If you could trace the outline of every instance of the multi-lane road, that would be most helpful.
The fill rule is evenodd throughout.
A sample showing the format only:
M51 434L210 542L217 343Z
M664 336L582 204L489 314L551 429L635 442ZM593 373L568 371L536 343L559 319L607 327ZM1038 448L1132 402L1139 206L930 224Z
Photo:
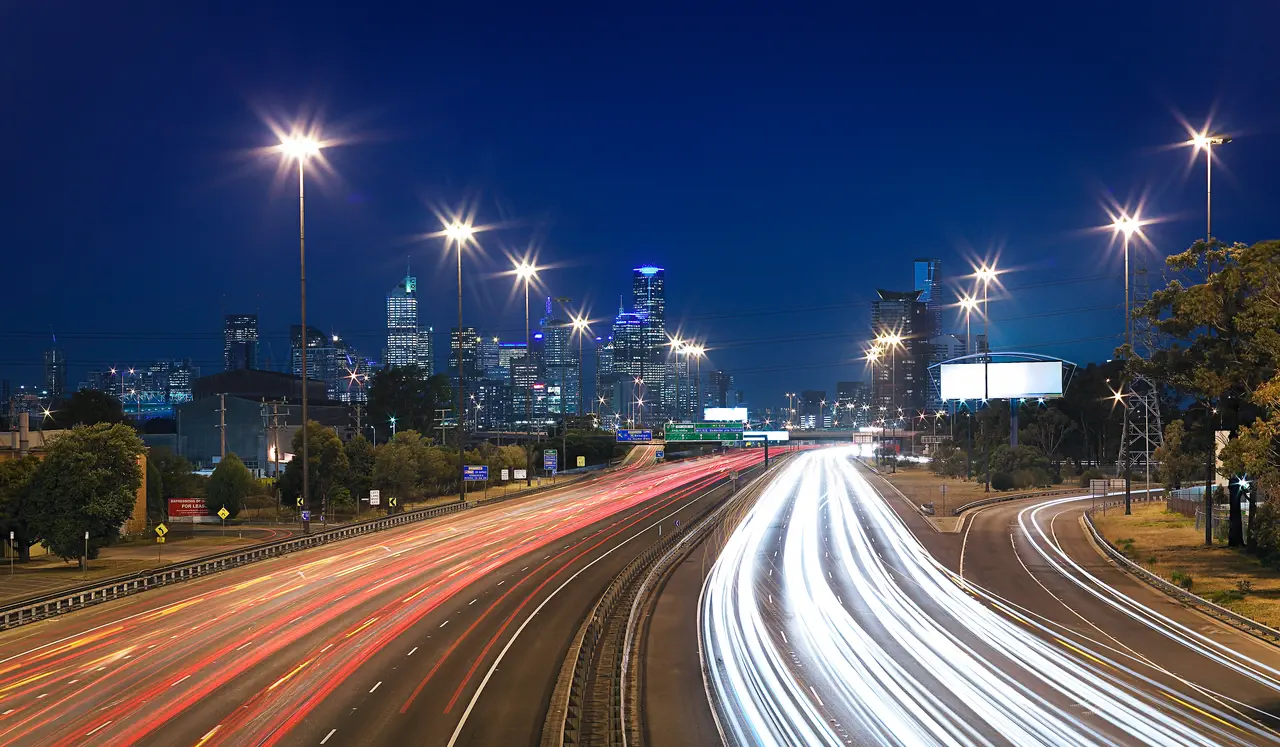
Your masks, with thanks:
M1076 520L1085 502L1075 499L1017 503L976 515L963 535L928 543L948 558L959 543L965 574L934 556L852 462L846 449L830 449L801 456L780 475L727 545L706 583L700 607L699 633L723 732L735 744L1260 744L1280 740L1274 713L1280 698L1280 660L1275 650L1176 605L1106 565L1084 539Z
M656 467L631 466L611 475L258 563L0 634L0 744L69 745L177 744L212 745L325 744L512 745L537 744L548 699L572 632L608 581L667 524L703 510L699 496L729 470L746 468L759 457L751 452Z

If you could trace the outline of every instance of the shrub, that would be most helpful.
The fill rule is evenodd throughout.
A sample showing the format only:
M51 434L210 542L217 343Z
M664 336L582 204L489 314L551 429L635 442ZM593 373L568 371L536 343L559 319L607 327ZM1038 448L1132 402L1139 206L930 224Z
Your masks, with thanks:
M1170 581L1175 585L1183 589L1188 590L1192 588L1194 581L1190 575L1180 571L1173 571L1170 576Z
M1147 565L1153 566L1158 563L1158 559L1156 555L1150 555L1147 559Z
M990 483L993 490L1003 491L1012 490L1015 486L1015 482L1013 476L1008 473L1002 472L996 472L991 475Z
M1253 590L1251 581L1247 579L1242 579L1237 581L1236 588L1242 597L1252 592Z
M1078 483L1080 488L1089 489L1091 480L1098 479L1103 479L1105 476L1097 468L1091 468L1081 473L1078 477Z
M1234 602L1242 601L1245 595L1237 590L1223 590L1213 593L1208 599L1213 603L1219 605L1227 605Z

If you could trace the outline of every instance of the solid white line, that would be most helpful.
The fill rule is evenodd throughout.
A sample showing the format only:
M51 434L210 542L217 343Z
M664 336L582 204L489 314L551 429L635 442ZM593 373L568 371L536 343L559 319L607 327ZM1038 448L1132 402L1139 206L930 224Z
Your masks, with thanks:
M46 697L47 697L48 693L43 693L38 696L37 695L37 699L42 699Z
M187 679L192 675L189 674L172 683L170 687L174 687Z
M406 656L410 656L417 651L419 647L415 646L412 650L410 650Z
M336 728L333 728L320 742L320 744L323 745L327 743L327 742L333 735L336 731Z
M810 688L811 692L818 703L820 707L825 707L823 702L816 692L812 685Z
M90 736L113 722L109 720L92 730L86 733L86 736Z
M14 712L15 709L10 709L0 714L0 716L6 716Z
M496 586L500 586L504 584L505 582L505 578L504 580L499 582Z
M529 566L526 566L521 569L521 572L526 571L527 571L528 567Z
M369 693L373 693L374 692L379 688L383 681L379 681L373 686L369 692Z
M235 651L238 651L243 649L253 644L250 642L242 645L236 648Z
M330 643L323 648L321 649L320 653L323 653L328 651L334 644Z
M617 544L588 563L564 581L526 617L500 652L482 679L461 717L446 747L454 747L470 715L488 683L509 651L523 631L542 609L576 578L596 564L635 539L645 535L662 522L673 517L696 501L701 500L704 496L698 496Z
M789 644L789 642L786 636L784 631L780 629L780 634L784 642Z

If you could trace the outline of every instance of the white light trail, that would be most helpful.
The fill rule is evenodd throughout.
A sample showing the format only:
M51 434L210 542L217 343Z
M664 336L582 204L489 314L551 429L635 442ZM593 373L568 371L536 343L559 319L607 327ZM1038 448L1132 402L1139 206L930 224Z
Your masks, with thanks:
M1275 733L1219 704L1226 699L1172 676L1176 687L1163 683L1169 673L1141 663L1138 670L1087 639L1050 628L939 564L850 463L853 449L830 449L802 455L774 481L731 537L705 584L700 615L702 650L723 731L736 745L845 745L849 739L885 744L1113 744L1192 745L1255 744L1276 739ZM1217 651L1199 651L1225 665L1251 672L1255 680L1280 694L1280 682L1267 670ZM1061 552L1037 547L1046 560L1063 570L1088 575ZM764 603L780 590L776 606ZM779 540L783 557L774 557Z

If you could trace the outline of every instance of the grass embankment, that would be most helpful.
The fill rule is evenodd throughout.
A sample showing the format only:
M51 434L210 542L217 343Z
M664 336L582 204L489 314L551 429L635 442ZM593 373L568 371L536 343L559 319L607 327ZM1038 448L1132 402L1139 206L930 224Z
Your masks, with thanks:
M999 494L984 492L985 483L980 481L969 481L938 476L924 469L911 468L906 470L899 466L899 471L895 473L881 471L881 475L900 491L914 504L935 503L936 516L947 516L954 508L973 501ZM945 486L945 493L940 489Z
M1177 513L1166 511L1163 502L1133 506L1133 513L1127 517L1120 511L1094 514L1094 522L1100 533L1131 560L1158 575L1236 613L1273 627L1280 627L1280 571L1265 565L1242 550L1228 548L1224 544L1204 545L1203 529L1196 529L1194 520Z

